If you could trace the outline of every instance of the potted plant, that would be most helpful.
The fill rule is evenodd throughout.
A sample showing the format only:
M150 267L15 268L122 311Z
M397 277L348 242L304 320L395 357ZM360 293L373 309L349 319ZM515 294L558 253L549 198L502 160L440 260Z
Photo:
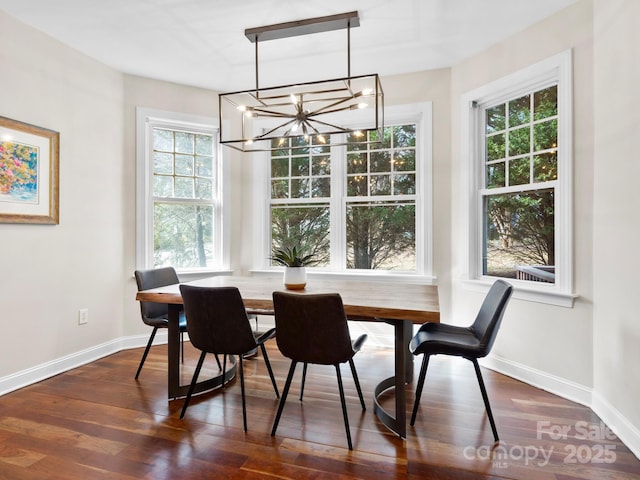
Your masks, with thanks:
M306 266L314 265L313 254L305 254L295 246L293 247L287 247L277 248L273 250L273 254L271 258L274 262L285 267L284 284L287 289L296 290L304 289L306 285Z

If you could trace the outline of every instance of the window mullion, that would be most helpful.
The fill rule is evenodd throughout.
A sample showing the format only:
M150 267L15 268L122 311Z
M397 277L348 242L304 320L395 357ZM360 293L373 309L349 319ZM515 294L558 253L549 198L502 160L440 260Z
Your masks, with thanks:
M340 145L331 147L331 187L332 195L330 203L330 218L331 216L330 229L331 261L330 268L333 270L344 271L346 267L346 232L345 228L346 220L346 205L344 199L346 196L346 146ZM337 135L340 139L337 143L344 143L345 134Z

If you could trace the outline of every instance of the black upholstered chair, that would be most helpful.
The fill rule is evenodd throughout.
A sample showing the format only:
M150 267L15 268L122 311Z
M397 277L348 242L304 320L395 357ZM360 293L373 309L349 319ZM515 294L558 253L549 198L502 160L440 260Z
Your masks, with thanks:
M307 364L333 365L336 371L345 427L349 449L352 450L352 445L341 373L340 364L348 362L350 366L362 408L366 410L365 404L353 360L354 355L358 352L368 335L362 335L352 342L342 301L339 294L326 294L304 295L281 292L273 292L276 329L276 341L279 349L283 355L292 360L272 430L271 435L275 435L291 384L297 363L303 363L305 372ZM302 400L302 388L300 398Z
M154 328L148 341L137 371L135 377L137 380L148 354L158 329L159 328L168 328L168 308L167 304L151 302L140 302L141 314L143 322ZM146 290L179 283L179 279L173 266L146 270L136 270L135 274L138 290ZM180 314L180 325L182 357L184 362L184 343L183 338L186 331L186 322L183 311Z
M275 335L275 327L261 334L254 334L251 327L240 292L236 287L200 287L185 285L181 285L180 289L182 296L190 341L195 348L199 349L201 353L180 417L183 418L189 403L202 366L207 353L218 354L224 354L225 364L227 355L238 355L239 372L242 396L243 418L244 431L247 432L246 403L245 396L243 362L244 354L260 347L277 399L279 394L264 342Z
M481 392L490 422L495 442L499 441L498 435L479 365L477 359L484 357L489 353L493 345L500 326L503 315L512 293L512 286L502 280L497 280L489 290L472 325L467 327L455 326L439 323L426 323L421 326L410 342L409 349L415 355L424 355L418 381L415 400L410 425L414 425L430 356L440 354L458 356L468 359L473 363Z

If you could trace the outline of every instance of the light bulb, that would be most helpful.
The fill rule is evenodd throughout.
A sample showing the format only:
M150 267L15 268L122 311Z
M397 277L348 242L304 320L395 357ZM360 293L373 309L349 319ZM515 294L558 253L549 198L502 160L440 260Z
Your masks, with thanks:
M373 94L374 92L375 91L371 88L366 88L362 90L362 95L364 96L368 96Z
M361 109L367 108L369 104L362 102L358 104L358 108Z

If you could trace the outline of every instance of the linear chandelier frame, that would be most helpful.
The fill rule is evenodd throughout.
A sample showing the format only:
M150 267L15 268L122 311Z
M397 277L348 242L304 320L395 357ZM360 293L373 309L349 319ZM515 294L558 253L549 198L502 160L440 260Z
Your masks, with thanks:
M327 143L329 135L340 133L346 134L340 144L333 140L332 145L353 144L380 143L384 126L384 95L378 74L351 76L350 27L359 25L358 12L347 13L247 29L245 34L249 40L255 43L255 89L219 94L220 143L243 152L272 151L286 148L287 139L302 137L310 143L319 144ZM259 87L258 42L339 29L347 29L347 77L264 88ZM367 131L377 130L377 135L366 135Z

